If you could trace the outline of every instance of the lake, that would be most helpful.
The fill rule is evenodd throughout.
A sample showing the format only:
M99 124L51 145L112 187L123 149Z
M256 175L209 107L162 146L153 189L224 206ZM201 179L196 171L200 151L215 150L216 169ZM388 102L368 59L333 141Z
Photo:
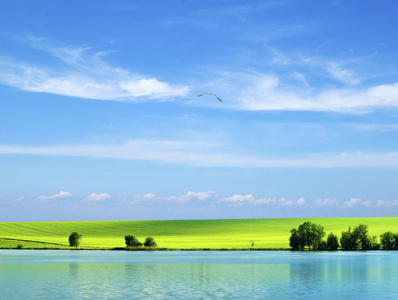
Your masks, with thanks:
M379 251L359 252L317 252L263 251L151 251L144 252L120 251L0 250L0 299L122 299L126 298L167 299L290 299L396 299L398 295L398 252Z

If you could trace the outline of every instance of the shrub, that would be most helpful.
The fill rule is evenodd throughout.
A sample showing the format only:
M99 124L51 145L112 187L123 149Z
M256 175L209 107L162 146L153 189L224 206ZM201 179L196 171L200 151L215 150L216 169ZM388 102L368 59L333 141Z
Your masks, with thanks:
M147 247L156 247L157 245L153 237L148 237L145 239L144 246Z
M395 234L390 231L383 233L380 237L381 245L383 250L398 250L398 234Z
M126 236L125 237L125 242L127 247L137 247L142 246L142 242L141 244L135 236L128 235Z

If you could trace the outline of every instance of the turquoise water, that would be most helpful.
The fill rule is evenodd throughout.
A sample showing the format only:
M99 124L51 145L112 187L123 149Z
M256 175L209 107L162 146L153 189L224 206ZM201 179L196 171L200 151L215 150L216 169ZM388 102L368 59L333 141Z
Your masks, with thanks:
M377 251L361 252L327 252L309 253L282 251L195 251L191 252L175 251L165 252L89 251L13 250L0 250L0 299L122 299L126 298L143 299L307 299L396 299L398 295L398 252Z

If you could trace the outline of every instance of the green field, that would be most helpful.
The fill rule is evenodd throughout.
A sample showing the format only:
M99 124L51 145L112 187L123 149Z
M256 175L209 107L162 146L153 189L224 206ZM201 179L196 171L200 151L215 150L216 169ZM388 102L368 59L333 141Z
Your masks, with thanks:
M251 248L251 240L255 243L253 249L289 249L288 239L292 228L296 228L306 220L324 226L326 234L332 232L340 236L342 231L346 231L349 226L353 227L359 224L367 224L370 235L377 236L387 231L398 232L398 217L393 218L320 218L252 219L200 220L137 221L90 221L68 222L30 222L0 223L0 248L15 248L19 243L25 248L68 248L68 236L74 231L80 232L83 236L80 248L99 248L108 249L120 247L125 247L124 236L129 235L135 235L142 243L148 235L154 237L159 247L171 249L247 249Z

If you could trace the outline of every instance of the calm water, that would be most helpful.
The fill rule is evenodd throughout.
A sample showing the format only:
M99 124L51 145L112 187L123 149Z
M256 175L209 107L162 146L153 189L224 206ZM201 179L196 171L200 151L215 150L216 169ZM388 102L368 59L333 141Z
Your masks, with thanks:
M126 298L169 299L299 299L396 299L398 295L398 252L341 252L303 253L284 251L275 251L253 252L245 251L227 252L223 251L207 252L136 252L114 251L62 251L0 250L0 299L122 299Z

